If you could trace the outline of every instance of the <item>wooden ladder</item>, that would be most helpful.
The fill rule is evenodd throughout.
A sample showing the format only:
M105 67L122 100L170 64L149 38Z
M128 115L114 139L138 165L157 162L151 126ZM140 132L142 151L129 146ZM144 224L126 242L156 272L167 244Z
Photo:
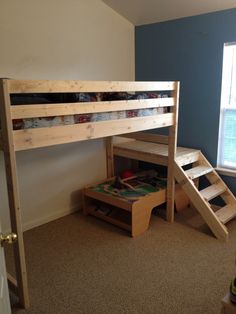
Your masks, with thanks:
M197 209L216 237L225 241L228 239L228 231L225 224L236 217L236 198L208 161L199 150L190 158L177 157L175 161L175 168L174 170L176 179L183 189L196 209ZM195 185L193 180L198 178L205 175L209 185L205 188L201 190ZM218 209L214 210L215 207L209 202L218 197L220 197L225 205ZM189 166L187 170L182 167L189 165L193 167Z

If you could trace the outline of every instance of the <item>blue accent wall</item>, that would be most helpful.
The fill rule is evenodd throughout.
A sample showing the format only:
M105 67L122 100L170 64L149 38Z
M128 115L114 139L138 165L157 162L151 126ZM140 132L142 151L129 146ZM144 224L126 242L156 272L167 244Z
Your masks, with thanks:
M220 106L223 52L224 43L229 42L236 42L236 9L232 9L191 17L183 18L175 20L136 27L135 34L136 64L136 80L179 80L181 84L180 97L178 140L179 145L201 149L212 164L216 167ZM236 178L223 177L224 178L236 195Z

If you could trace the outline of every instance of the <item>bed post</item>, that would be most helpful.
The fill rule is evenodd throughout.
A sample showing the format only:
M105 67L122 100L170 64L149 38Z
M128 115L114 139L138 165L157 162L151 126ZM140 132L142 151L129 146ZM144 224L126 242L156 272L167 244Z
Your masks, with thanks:
M10 107L11 105L7 79L0 79L0 112L2 135L2 147L4 154L8 194L9 205L11 225L12 232L17 233L17 241L14 245L14 257L16 273L17 285L15 289L19 298L19 302L22 307L27 308L29 307L29 303L28 288L26 267L25 258L23 235L22 229L20 207L19 192L16 162L16 155L14 147L12 127L12 123ZM15 280L11 279L11 284L16 284ZM9 274L9 280L12 278Z
M174 105L175 106L171 107L171 112L172 112L174 116L173 120L173 124L170 128L169 126L168 144L169 142L168 149L168 170L167 191L167 208L166 217L167 221L172 222L174 221L174 210L175 188L174 167L174 166L176 151L177 141L177 137L178 115L179 93L179 82L175 82L175 87L173 93L174 101Z
M113 136L111 136L106 138L106 154L107 172L107 177L113 177L114 175L114 162L113 145Z

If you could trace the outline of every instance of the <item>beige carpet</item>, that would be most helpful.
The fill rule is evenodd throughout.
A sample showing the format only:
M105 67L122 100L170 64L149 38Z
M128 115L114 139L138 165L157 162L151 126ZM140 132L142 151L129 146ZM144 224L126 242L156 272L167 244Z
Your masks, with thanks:
M68 216L25 233L25 242L31 304L31 308L27 311L14 309L14 313L24 314L28 313L47 314L121 314L125 313L130 314L215 314L220 313L220 302L227 290L231 279L235 272L234 257L236 246L236 221L229 223L230 235L230 241L226 244L215 239L208 231L206 227L201 227L201 221L195 211L188 210L176 215L176 220L175 224L169 224L159 217L152 215L150 229L143 235L133 239L124 231L90 216L85 217L80 213Z

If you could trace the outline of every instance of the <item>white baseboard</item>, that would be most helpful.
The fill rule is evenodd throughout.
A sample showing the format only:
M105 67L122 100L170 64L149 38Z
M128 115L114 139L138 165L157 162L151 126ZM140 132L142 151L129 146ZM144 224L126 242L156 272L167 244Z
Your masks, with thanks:
M61 211L56 212L50 215L39 218L34 220L28 221L22 224L22 228L23 232L34 228L47 223L51 222L55 220L71 214L81 210L81 207L78 207L77 205L77 207ZM3 229L2 232L5 233L9 233L11 232L11 228L9 227L10 228Z
M75 208L74 208L57 212L54 213L47 216L41 217L38 219L33 220L23 223L22 227L23 231L26 231L34 228L44 224L48 223L52 221L63 217L73 213L81 209L77 207Z

